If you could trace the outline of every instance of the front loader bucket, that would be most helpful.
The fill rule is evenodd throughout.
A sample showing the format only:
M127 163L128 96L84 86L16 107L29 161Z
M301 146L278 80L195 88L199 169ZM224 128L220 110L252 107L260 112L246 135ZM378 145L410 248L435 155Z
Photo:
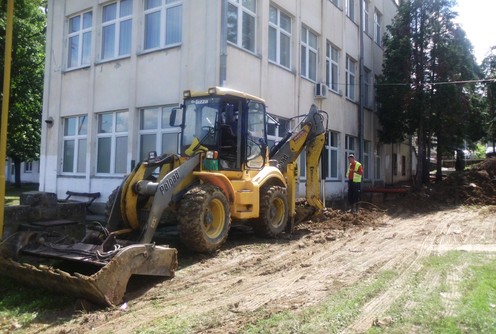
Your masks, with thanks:
M56 258L70 261L77 267L79 263L83 267L89 263L98 269L94 274L85 275L75 271L71 273L42 263L37 255L47 259L47 252L38 244L34 247L29 247L36 238L32 232L20 232L4 241L0 246L0 275L7 276L31 286L42 287L55 291L59 291L88 300L99 305L112 306L120 303L125 293L128 281L132 274L145 275L168 276L173 277L177 266L177 249L149 244L134 244L120 248L111 258L103 260L93 261L72 256L69 249L61 247L56 247L60 252L59 257L49 253L48 258ZM16 261L17 255L36 260L37 265ZM82 247L83 244L74 244L71 248ZM24 249L28 248L27 255Z

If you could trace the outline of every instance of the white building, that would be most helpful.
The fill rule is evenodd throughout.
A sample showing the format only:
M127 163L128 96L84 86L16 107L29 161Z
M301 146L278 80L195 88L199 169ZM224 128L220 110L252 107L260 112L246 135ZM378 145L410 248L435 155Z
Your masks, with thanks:
M38 183L40 178L39 167L39 161L34 161L32 162L22 162L20 168L20 178L22 183ZM6 181L10 183L15 183L15 166L13 161L9 157L6 161L5 171Z
M40 170L40 190L54 192L63 197L67 191L101 192L103 201L138 161L151 149L161 152L177 152L177 128L170 128L162 118L171 108L180 105L183 89L204 90L213 86L225 86L259 96L267 101L268 111L281 123L281 127L269 126L270 140L275 141L291 125L290 118L307 112L313 103L329 113L328 174L325 184L327 197L341 197L346 190L345 171L347 153L354 152L364 163L366 185L383 184L410 178L410 152L407 145L379 145L377 132L379 125L375 112L373 85L375 78L381 71L383 51L381 44L382 35L398 9L397 0L290 0L110 0L49 0L44 102Z

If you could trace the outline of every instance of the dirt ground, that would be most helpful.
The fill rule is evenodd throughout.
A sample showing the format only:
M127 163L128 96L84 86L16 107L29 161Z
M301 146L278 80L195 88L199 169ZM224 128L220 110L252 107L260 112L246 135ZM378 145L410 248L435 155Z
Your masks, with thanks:
M297 224L293 235L276 240L260 239L243 230L233 230L226 245L214 256L202 256L180 253L180 267L173 279L150 282L133 282L121 308L72 313L70 320L51 322L49 318L32 325L33 332L46 333L134 333L151 322L173 315L203 315L213 314L221 318L202 329L201 333L235 333L246 324L256 321L257 311L264 310L264 314L272 314L285 310L296 310L317 304L330 295L363 280L377 272L392 269L400 273L391 287L365 305L360 316L344 332L359 333L365 331L381 318L383 312L407 289L407 278L420 269L420 260L427 256L455 249L496 252L496 159L490 159L468 171L450 175L442 184L426 187L423 191L404 194L379 204L363 203L358 214L329 209L308 221Z

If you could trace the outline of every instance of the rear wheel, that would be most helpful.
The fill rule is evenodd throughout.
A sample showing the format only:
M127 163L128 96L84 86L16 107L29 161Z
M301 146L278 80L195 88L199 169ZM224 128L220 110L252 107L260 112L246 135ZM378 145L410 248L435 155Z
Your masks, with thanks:
M199 252L207 253L212 252L220 248L227 238L231 221L228 201L225 195L218 187L206 184L198 186L188 191L184 196L179 205L178 216L179 224L178 228L181 241L190 249Z
M268 186L266 187L262 187L260 194L260 214L259 219L255 220L253 227L256 234L265 237L276 237L284 231L288 222L288 203L286 194L286 190L284 187L276 186Z

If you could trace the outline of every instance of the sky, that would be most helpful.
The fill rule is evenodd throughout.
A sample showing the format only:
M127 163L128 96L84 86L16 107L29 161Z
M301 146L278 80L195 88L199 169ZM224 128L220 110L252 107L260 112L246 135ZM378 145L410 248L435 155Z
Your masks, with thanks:
M454 9L458 12L459 15L456 21L460 23L468 38L471 42L474 48L474 54L479 65L485 57L489 54L490 47L496 45L496 0L457 0L458 4Z

